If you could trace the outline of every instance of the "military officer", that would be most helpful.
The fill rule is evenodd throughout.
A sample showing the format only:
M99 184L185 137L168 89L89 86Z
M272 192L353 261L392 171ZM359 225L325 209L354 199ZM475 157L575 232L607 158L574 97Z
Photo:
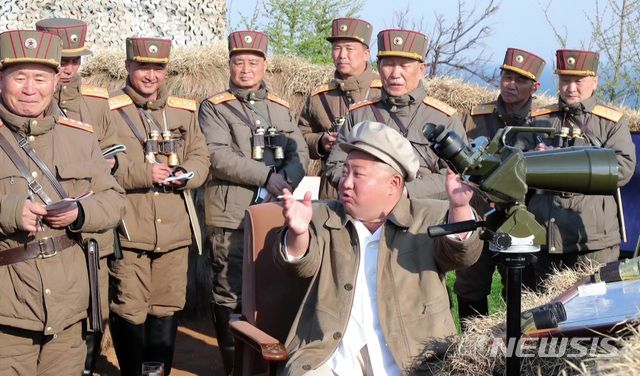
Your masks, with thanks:
M0 284L0 374L23 375L78 375L82 373L87 349L83 341L83 324L89 304L89 281L84 253L80 245L80 233L87 236L112 229L124 215L127 206L124 191L109 173L109 166L103 158L91 126L61 116L53 97L58 78L63 43L60 37L45 31L6 31L0 35L0 205ZM92 195L72 205L55 210L44 206L62 198L80 196L92 190Z
M326 38L332 45L332 58L336 68L333 81L315 88L307 100L299 118L298 123L309 149L310 159L322 159L322 172L326 161L335 143L340 126L344 123L350 106L367 98L379 96L381 85L378 74L374 72L369 62L370 54L369 48L372 32L371 24L362 20L350 18L333 19L332 35ZM336 189L327 182L322 173L319 196L321 200L338 198Z
M86 47L87 24L80 20L65 18L52 18L36 22L36 29L50 32L60 36L63 42L60 77L54 96L55 101L64 115L72 119L92 125L102 151L119 144L115 128L111 125L111 119L108 101L108 89L96 86L82 84L82 79L78 73L82 57L93 53ZM100 243L100 266L99 273L102 316L105 326L108 319L109 312L108 293L108 276L107 257L113 253L114 237L112 231L90 235ZM92 375L96 359L100 351L102 336L102 331L89 331L86 336L87 348L87 358L83 375ZM117 156L107 158L112 174L117 167L116 162Z
M498 129L508 126L525 126L531 116L532 96L540 86L539 80L546 62L538 56L523 50L512 48L508 48L506 52L500 75L500 93L496 101L473 106L463 120L469 140L482 136L492 139ZM491 292L492 277L498 260L488 248L488 243L485 242L482 254L475 264L465 269L457 270L454 288L458 301L458 310L462 326L466 327L463 319L478 315L488 315L487 297ZM491 210L489 204L475 194L471 203L479 214L483 214ZM502 278L505 283L503 267L499 267Z
M245 209L253 203L272 200L283 193L283 189L293 190L304 177L309 158L307 147L288 103L271 92L264 81L267 64L268 37L264 33L253 31L232 32L228 38L230 65L230 88L215 95L202 103L199 112L199 121L206 138L211 160L211 180L206 187L206 220L212 231L214 279L212 306L217 337L222 353L226 375L231 373L233 363L234 343L228 328L229 317L234 310L240 310L243 249L243 222Z
M364 120L375 121L389 125L409 140L420 162L420 167L416 179L408 183L405 188L405 194L412 198L428 198L447 199L445 188L446 166L428 146L428 142L423 134L423 126L427 123L442 124L459 134L466 140L461 122L455 109L436 99L427 96L422 83L426 70L425 57L428 43L425 35L410 30L383 30L378 35L378 69L382 83L381 96L360 102L351 106L349 116L341 130L336 143L345 142L353 125ZM342 174L342 166L347 154L339 148L334 147L328 159L326 177L335 188Z
M595 92L599 78L597 74L599 54L591 51L557 50L556 55L556 71L559 81L559 96L557 104L536 109L532 112L532 127L554 127L557 133L566 136L557 138L563 144L552 142L549 138L540 144L536 136L526 134L518 140L525 140L521 147L528 149L546 150L552 147L575 146L593 146L612 149L616 154L618 165L618 187L623 187L631 178L636 166L635 147L631 138L627 120L623 113L597 103ZM547 246L537 253L538 262L534 264L537 280L544 279L556 268L570 267L581 261L610 262L618 259L621 240L617 206L614 196L583 195L570 193L538 190L529 202L529 209L547 230Z
M185 307L189 246L192 241L192 231L183 191L198 188L206 179L210 165L205 142L197 121L195 101L172 96L165 82L171 46L171 40L151 38L126 38L126 65L128 76L126 86L111 93L109 103L119 138L126 147L126 156L114 176L127 192L129 211L124 223L128 231L120 236L123 252L123 260L110 260L110 272L112 288L110 326L116 352L123 375L138 375L141 371L141 363L145 361L160 361L164 363L166 374L170 374L178 319L177 314ZM180 178L167 183L168 178ZM192 179L183 179L192 174Z

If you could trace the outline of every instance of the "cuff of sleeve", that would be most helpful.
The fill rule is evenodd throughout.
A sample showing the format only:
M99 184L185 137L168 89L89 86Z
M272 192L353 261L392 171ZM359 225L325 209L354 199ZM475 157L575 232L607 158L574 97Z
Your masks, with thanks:
M288 253L287 246L287 239L288 231L287 231L284 236L284 252L286 256L288 262L294 262L298 261L307 255L308 251L303 254L303 255L296 257L292 256Z
M463 242L470 238L474 231L470 231L465 234L464 239L462 237L459 233L446 235L447 238L453 240L461 241ZM478 220L474 212L470 206L470 211L472 216L476 221ZM449 213L447 216L447 223L450 223Z
M69 225L69 229L73 232L77 232L81 230L83 226L85 221L85 217L84 210L80 202L77 202L78 211L78 215L76 219L73 223Z

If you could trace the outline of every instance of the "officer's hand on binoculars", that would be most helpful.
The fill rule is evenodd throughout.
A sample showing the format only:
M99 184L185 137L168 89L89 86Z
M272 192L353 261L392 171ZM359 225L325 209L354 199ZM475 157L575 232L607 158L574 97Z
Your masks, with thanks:
M450 207L463 207L468 205L473 195L473 190L468 186L462 182L459 175L454 172L449 168L447 169L446 184L446 189L450 202Z
M267 191L273 196L277 196L283 194L283 189L287 189L291 191L293 190L291 186L285 179L281 174L276 173L272 173L266 186Z
M171 175L172 171L173 170L166 165L164 164L155 164L153 165L152 166L152 181L154 184L158 184L163 181Z

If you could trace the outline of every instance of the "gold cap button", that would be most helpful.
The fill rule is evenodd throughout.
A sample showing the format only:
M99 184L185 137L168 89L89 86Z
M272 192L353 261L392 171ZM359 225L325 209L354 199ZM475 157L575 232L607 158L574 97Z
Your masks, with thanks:
M51 290L50 289L46 289L45 292L46 295L50 295L51 294Z
M35 136L29 136L28 139L29 142L34 142L35 140Z
M31 174L33 178L37 178L38 174L36 171L33 171Z

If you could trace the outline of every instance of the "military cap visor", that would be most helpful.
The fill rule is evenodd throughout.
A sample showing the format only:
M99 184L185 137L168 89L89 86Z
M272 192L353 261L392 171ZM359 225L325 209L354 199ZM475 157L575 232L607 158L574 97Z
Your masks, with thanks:
M63 41L62 57L77 57L91 55L92 51L88 49L86 45L87 25L84 21L68 18L51 18L38 21L36 24L36 29L49 32L58 35Z
M62 45L62 41L60 37L48 32L32 30L18 30L14 31L8 31L0 34L0 70L17 64L32 63L39 64L50 67L58 71L60 70L60 64Z

